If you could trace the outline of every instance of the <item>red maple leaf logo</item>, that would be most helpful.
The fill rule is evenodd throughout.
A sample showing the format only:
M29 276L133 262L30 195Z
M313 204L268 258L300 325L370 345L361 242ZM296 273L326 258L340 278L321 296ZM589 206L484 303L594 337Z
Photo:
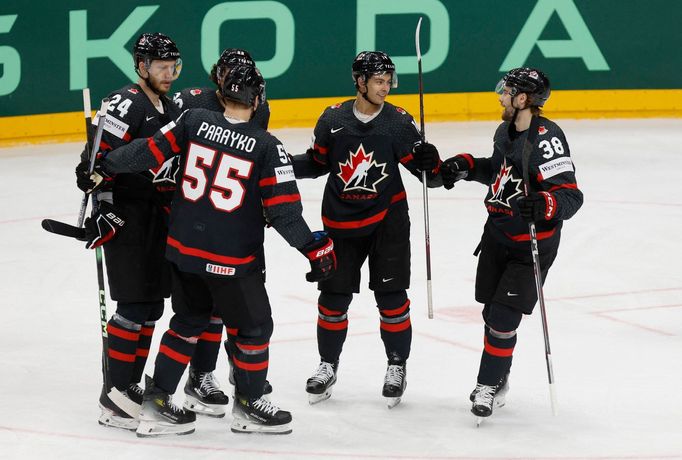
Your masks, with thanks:
M355 153L351 152L348 160L343 163L339 163L340 171L337 175L344 183L344 191L355 190L363 190L376 193L376 184L388 176L384 171L386 164L378 164L373 159L373 152L366 153L362 144L360 145ZM369 177L370 173L373 168L377 168L378 174L372 174L372 178ZM374 180L368 185L368 179Z

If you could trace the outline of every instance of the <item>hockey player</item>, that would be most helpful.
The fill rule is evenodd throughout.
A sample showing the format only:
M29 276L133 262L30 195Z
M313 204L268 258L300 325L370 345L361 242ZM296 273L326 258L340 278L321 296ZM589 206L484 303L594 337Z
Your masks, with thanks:
M195 108L202 108L223 113L225 108L220 89L225 78L231 68L237 65L245 65L255 67L255 63L247 51L235 48L226 48L221 54L217 62L211 69L210 78L217 88L201 87L186 88L174 95L173 100L179 108L185 110ZM203 346L200 341L190 366L190 374L198 369L211 376L216 364L217 349L213 350L211 342L205 341ZM217 405L208 405L206 401L197 400L191 395L193 391L189 379L185 391L188 395L184 407L195 410L200 410L205 407L207 412L220 411L223 406ZM270 114L269 106L263 92L263 97L254 114L252 122L267 131ZM214 317L209 327L213 337L219 340L222 335L222 320ZM235 329L228 326L226 329L230 340L235 340ZM234 385L233 367L232 360L229 359L230 367L229 382ZM264 394L269 394L273 391L270 383L266 380ZM203 352L200 347L208 345L209 350Z
M203 109L188 110L176 121L165 126L151 138L135 141L107 155L96 167L104 173L128 173L158 166L171 156L180 154L182 159L178 186L172 202L166 256L171 263L173 280L172 304L175 313L161 345L173 359L157 358L153 380L148 377L138 436L190 433L194 430L194 419L173 406L171 399L200 334L206 328L214 304L225 321L237 329L236 340L227 343L234 362L236 381L232 432L290 433L291 414L280 409L262 395L268 368L268 346L273 327L270 305L264 284L264 256L263 247L265 218L294 247L298 248L310 261L312 271L305 276L311 282L327 279L335 269L334 245L324 232L311 233L301 215L302 209L291 162L281 143L250 120L259 103L265 83L255 67L238 66L231 69L221 88L226 110L223 114Z
M108 363L113 387L133 401L119 401L121 406L109 396L104 387L100 399L101 414L99 424L133 430L138 426L138 414L142 398L142 390L139 385L148 354L156 321L161 317L165 298L170 295L170 271L164 256L166 240L167 196L163 191L171 174L167 174L172 162L155 172L150 171L140 174L120 174L110 183L110 190L98 193L100 207L86 223L88 238L87 247L93 248L103 244L111 298L117 301L117 311L108 322L109 348ZM166 96L173 82L179 75L182 63L180 53L175 43L166 35L159 33L142 33L133 46L134 65L139 78L137 83L128 85L110 94L110 104L101 144L102 151L107 151L126 144L136 138L146 138L171 121L177 118L181 112ZM215 386L211 373L191 374L189 382L199 399L218 403L224 407L229 399ZM80 188L87 190L92 186L85 173L89 163L85 157L77 168L77 178ZM203 334L199 343L207 343L218 352L221 340L212 343L210 334Z
M477 301L483 304L484 342L476 386L471 394L472 412L480 420L492 414L494 407L501 407L509 387L508 378L519 325L524 314L531 314L537 300L528 224L535 221L543 283L557 253L563 221L573 216L582 205L583 195L577 186L569 148L564 133L557 124L542 116L542 108L550 95L550 81L541 71L531 68L516 68L506 74L496 88L503 109L502 122L495 133L492 157L476 158L466 153L446 160L440 168L445 188L452 188L458 180L476 181L488 186L484 203L489 214L477 252L479 258L476 277L475 296ZM523 185L524 167L522 158L523 146L527 139L533 147L527 163L529 183ZM524 185L528 186L528 196L524 196Z
M380 331L388 362L382 393L390 408L399 403L406 386L406 362L410 355L411 341L410 302L406 293L410 280L410 226L406 196L399 169L400 163L418 178L420 168L429 171L429 186L441 186L437 169L440 163L437 150L430 144L419 144L420 134L412 117L404 110L385 101L390 89L398 86L396 68L387 54L377 51L367 51L359 53L352 64L352 76L357 91L356 98L327 108L320 117L314 130L314 145L305 154L294 156L294 168L297 178L312 178L328 174L322 205L322 219L326 230L334 240L339 265L335 277L319 283L317 335L320 365L306 384L310 404L314 404L329 398L337 378L339 362L348 327L347 313L353 294L359 292L361 267L368 257L370 274L369 287L373 290L380 316Z
M184 89L174 95L173 100L180 109L185 110L193 108L204 108L222 113L224 109L220 92L221 83L231 68L237 65L247 65L256 67L251 55L245 50L236 48L226 48L221 54L218 60L211 70L210 79L217 87L192 87ZM252 121L265 130L267 130L270 116L270 109L264 93L262 102L257 108Z

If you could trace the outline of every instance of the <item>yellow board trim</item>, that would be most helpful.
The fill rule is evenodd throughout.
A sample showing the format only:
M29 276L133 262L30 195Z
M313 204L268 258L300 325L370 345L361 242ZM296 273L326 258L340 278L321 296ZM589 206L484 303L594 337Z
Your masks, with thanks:
M578 91L554 91L545 112L549 118L570 118L583 119L606 118L682 118L682 90L582 90ZM84 123L82 111L52 114L0 117L0 147L23 144L84 141ZM425 117L427 122L490 120L500 120L500 107L495 94L491 92L478 93L458 93L424 94ZM326 107L355 96L337 97L269 100L271 110L270 129L290 127L313 127L319 116ZM418 119L419 113L418 95L390 95L389 102L404 108Z

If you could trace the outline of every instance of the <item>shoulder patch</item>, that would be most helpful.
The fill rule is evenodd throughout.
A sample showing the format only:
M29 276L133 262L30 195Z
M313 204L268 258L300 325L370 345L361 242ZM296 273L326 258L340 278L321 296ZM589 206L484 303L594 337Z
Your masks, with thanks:
M400 113L404 115L408 113L403 109L404 108L398 107L396 106L395 109Z
M123 122L110 114L108 114L105 120L104 130L112 134L121 139L126 139L126 135L129 128L129 125Z
M540 125L538 129L538 133L539 135L543 135L547 133L548 132L547 128L543 125Z
M336 109L341 107L342 105L342 103L339 103L335 104L329 107L332 109Z
M188 92L193 96L196 96L202 93L202 90L197 88L198 89L192 89Z
M135 88L129 88L127 91L133 94L138 94L139 92L140 91Z
M538 179L542 181L565 172L574 172L574 167L571 159L567 157L558 158L548 162L539 165L539 169L540 173Z

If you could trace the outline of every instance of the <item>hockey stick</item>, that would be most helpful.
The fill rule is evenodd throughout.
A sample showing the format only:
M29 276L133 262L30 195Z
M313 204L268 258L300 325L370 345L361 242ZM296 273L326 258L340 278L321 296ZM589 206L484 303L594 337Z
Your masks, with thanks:
M553 415L556 416L558 412L558 405L554 379L546 311L543 288L543 283L539 255L536 227L534 222L529 222L529 232L534 269L535 285L541 313L548 378L552 411ZM533 115L524 144L522 154L522 164L524 184L524 195L528 197L529 191L529 159L538 130L538 117Z
M432 287L431 268L430 245L429 215L427 177L426 171L422 171L423 198L424 208L425 244L426 271L427 273L427 296L428 318L433 319ZM425 144L425 129L423 95L422 60L420 48L420 30L423 17L420 17L415 32L415 42L418 65L418 79L419 93L420 115L420 128L421 142Z
M140 407L125 396L112 384L109 369L108 356L109 352L107 327L108 319L104 279L103 257L102 246L95 247L98 288L98 295L102 344L102 370L104 390L111 401L133 418L139 416ZM89 91L86 99L84 89L84 98L86 126L88 136L89 170L90 175L94 171L95 163L106 121L109 99L103 99L99 114L99 118L94 141L92 139L92 132L90 120ZM85 195L79 218L78 227L82 226L88 194ZM90 194L93 214L99 207L96 194Z

